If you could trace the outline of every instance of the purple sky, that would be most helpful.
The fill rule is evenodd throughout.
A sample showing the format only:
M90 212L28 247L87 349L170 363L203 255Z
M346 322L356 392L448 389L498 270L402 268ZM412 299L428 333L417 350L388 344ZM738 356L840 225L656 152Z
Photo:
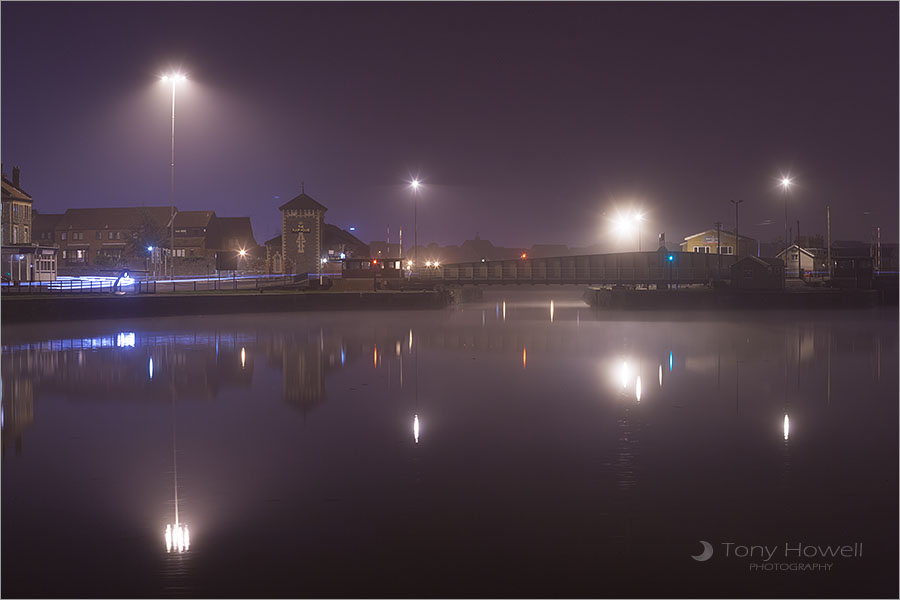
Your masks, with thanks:
M898 239L898 7L896 3L438 4L2 3L2 156L6 173L19 164L23 185L43 213L73 207L169 204L170 92L156 77L172 66L182 67L192 80L178 91L175 204L181 209L212 209L222 216L250 215L260 243L280 230L278 208L301 188L328 207L327 221L346 228L354 224L362 241L384 239L386 225L404 228L404 243L412 242L412 200L404 181L417 172L426 183L419 200L419 241L452 245L479 234L498 245L528 246L534 243L588 244L609 240L604 216L635 203L649 213L643 236L646 248L661 230L671 243L721 220L730 228L735 217L730 199L741 199L740 231L768 242L783 232L784 207L774 178L788 170L798 179L788 207L790 221L801 220L801 233L825 233L825 204L831 204L834 239L868 239L873 224L881 224L884 241Z

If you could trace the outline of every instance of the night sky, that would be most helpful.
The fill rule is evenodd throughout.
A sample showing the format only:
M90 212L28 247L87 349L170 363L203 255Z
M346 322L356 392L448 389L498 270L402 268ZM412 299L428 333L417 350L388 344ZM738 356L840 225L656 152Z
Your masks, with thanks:
M20 165L23 185L43 213L77 207L169 204L170 90L157 77L176 66L191 79L179 89L176 111L176 207L214 210L221 216L251 215L259 243L281 231L277 207L298 193L301 186L329 209L325 220L345 228L353 225L364 242L385 239L385 225L403 226L405 246L412 242L412 198L405 181L417 174L425 184L419 199L419 243L457 244L477 233L498 245L529 246L535 242L586 245L609 240L604 216L635 205L648 212L644 248L663 230L671 244L720 220L731 228L734 212L730 199L741 199L740 231L768 242L783 233L784 208L776 177L790 171L798 183L790 198L789 219L801 220L801 233L825 233L825 204L832 205L832 238L869 240L872 225L880 224L885 242L898 239L898 3L545 4L59 3L2 3L2 157L6 174Z

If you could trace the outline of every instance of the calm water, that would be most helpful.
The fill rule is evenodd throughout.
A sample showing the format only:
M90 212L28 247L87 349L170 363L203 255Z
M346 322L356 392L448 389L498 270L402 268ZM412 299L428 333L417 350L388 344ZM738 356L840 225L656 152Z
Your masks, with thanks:
M784 313L596 313L570 291L533 293L493 291L481 302L433 312L343 312L90 322L2 329L2 592L4 596L685 596L896 596L898 568L898 326L896 312ZM190 532L187 550L167 552L166 527L176 523L176 493L179 524ZM848 545L854 556L807 555ZM712 559L696 562L703 540L711 544Z

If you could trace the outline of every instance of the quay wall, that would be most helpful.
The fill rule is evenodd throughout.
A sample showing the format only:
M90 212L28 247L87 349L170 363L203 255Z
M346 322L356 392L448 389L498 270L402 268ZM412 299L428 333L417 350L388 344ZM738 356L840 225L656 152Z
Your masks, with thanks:
M132 318L197 315L336 310L410 310L443 308L453 301L448 291L380 292L306 292L258 294L254 293L182 294L163 295L159 294L58 297L3 297L0 301L0 323L6 324L112 318Z

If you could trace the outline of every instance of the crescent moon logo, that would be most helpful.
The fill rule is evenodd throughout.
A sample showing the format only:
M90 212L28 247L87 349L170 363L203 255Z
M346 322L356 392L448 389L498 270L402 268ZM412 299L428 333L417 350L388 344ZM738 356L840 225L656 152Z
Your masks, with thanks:
M697 555L692 555L692 557L695 561L702 562L709 560L713 554L713 546L709 542L700 540L700 542L703 547L703 551Z

